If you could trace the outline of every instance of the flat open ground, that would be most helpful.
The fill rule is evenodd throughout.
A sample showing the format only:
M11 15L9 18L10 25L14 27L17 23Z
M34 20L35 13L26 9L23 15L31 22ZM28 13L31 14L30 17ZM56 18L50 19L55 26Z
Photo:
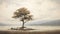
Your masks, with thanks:
M8 26L5 27L1 26L0 29L0 34L60 34L60 26L25 26L28 28L32 28L36 30L10 30L11 27L6 27Z

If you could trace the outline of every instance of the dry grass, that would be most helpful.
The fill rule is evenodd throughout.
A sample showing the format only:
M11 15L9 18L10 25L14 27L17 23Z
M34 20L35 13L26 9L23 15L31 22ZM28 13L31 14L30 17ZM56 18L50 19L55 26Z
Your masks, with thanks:
M33 32L27 31L20 31L14 30L16 31L9 30L11 31L0 31L0 34L60 34L60 30L48 31L42 31L44 32L37 31Z

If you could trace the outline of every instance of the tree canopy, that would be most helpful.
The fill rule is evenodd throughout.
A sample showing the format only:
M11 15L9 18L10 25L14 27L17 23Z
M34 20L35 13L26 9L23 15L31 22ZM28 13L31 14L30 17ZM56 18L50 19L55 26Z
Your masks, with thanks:
M20 18L20 21L27 20L27 21L32 20L32 15L30 15L30 11L28 10L26 9L28 8L23 8L25 7L17 9L14 13L14 16L11 18Z

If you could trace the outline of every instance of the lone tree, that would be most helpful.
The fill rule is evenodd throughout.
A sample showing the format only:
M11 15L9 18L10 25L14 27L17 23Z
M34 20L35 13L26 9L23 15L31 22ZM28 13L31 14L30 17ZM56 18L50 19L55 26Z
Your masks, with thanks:
M24 24L28 21L32 20L32 15L31 15L29 10L26 9L28 8L23 8L25 7L17 9L14 13L14 16L11 18L19 18L19 19L22 23L22 29L24 29Z

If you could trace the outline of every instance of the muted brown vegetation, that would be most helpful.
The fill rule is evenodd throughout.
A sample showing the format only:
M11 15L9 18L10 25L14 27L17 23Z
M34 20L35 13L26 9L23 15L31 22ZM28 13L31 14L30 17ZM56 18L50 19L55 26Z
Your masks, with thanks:
M56 31L46 31L42 32L38 31L36 32L24 31L0 31L0 34L60 34L60 31L56 30L58 31L54 30Z
M23 7L18 9L14 12L14 16L11 18L16 18L21 19L19 20L23 22L21 23L23 23L21 28L24 29L25 28L24 25L26 22L32 20L32 15L31 15L29 10L26 9L28 8Z

